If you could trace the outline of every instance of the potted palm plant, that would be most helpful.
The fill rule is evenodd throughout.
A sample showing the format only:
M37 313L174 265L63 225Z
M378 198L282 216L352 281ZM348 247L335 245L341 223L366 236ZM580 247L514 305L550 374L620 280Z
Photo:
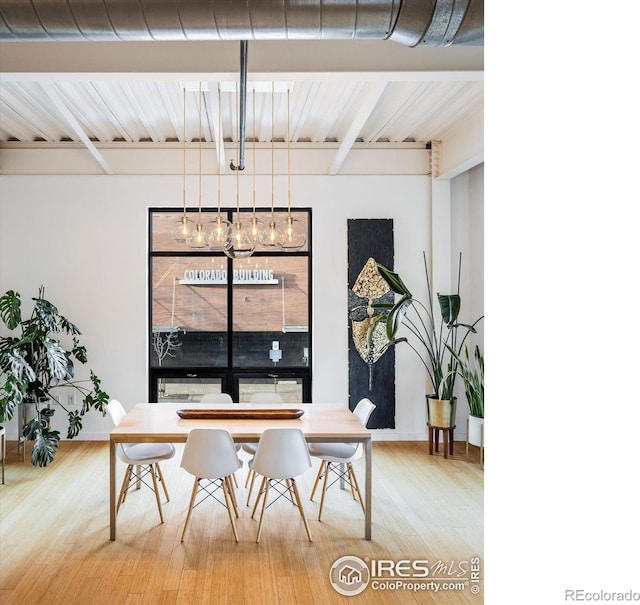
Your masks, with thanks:
M467 442L480 447L484 447L484 358L478 346L476 344L474 351L473 359L470 358L469 351L465 344L463 357L456 355L458 363L458 373L464 384L465 395L469 406L469 412Z
M79 329L61 314L53 304L44 298L44 289L41 285L31 315L26 319L22 318L20 294L12 290L7 291L0 299L0 319L10 331L20 330L18 335L0 336L0 423L10 420L20 404L31 403L35 408L35 416L25 424L20 439L33 441L31 460L33 465L44 466L53 461L60 439L59 431L51 429L50 421L56 410L50 407L51 402L59 405L68 415L67 438L71 439L79 434L82 427L82 418L90 409L96 409L105 416L109 395L100 388L100 379L91 371L89 380L74 380L74 360L84 364L87 360L86 348L78 341ZM82 396L82 404L79 410L66 406L60 397L56 396L55 389L61 388L72 389ZM65 348L59 338L64 335L70 337L71 343Z
M401 343L407 343L420 359L426 370L430 383L427 387L431 392L427 392L427 411L429 424L442 428L454 426L456 413L456 398L454 394L456 378L459 374L460 356L467 337L477 331L476 327L483 315L471 324L460 323L458 319L461 307L460 287L461 253L459 259L457 292L453 294L436 294L440 311L440 320L436 321L434 314L434 303L426 256L423 251L423 257L427 287L427 299L425 303L414 297L399 275L379 264L378 268L380 273L394 293L400 295L400 299L393 303L380 303L373 306L382 311L372 326L371 333L379 321L385 321L388 341L387 347ZM397 335L402 325L409 331L409 337Z

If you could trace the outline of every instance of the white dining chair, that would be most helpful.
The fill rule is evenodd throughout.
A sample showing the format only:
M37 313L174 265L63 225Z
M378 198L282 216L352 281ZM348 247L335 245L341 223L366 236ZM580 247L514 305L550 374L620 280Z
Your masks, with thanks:
M185 446L180 466L195 477L189 507L182 534L181 541L183 541L194 508L204 501L207 497L212 497L226 508L235 540L238 543L238 535L234 517L238 517L238 511L233 488L231 481L234 473L241 467L242 463L238 458L234 443L228 431L224 429L193 429L189 434ZM224 503L214 494L221 490L224 497ZM204 492L202 499L195 503L198 492Z
M352 497L356 500L356 493L364 513L364 505L353 466L353 463L361 457L363 452L363 443L310 443L309 452L312 457L320 458L321 462L314 484L310 499L313 500L319 481L323 479L322 493L318 517L320 522L324 504L325 495L330 486L340 480L346 481L351 489ZM367 398L363 398L357 405L353 412L363 426L366 427L368 420L376 406ZM328 483L329 474L333 472L336 477L332 482Z
M283 403L282 397L276 392L257 392L252 395L250 402L251 404L264 405L265 407L269 405L278 406L282 405ZM255 481L255 473L249 464L245 484L245 488L249 487L247 495L247 506L249 506L254 483ZM243 451L253 457L257 449L258 443L243 443L242 446Z
M116 515L122 503L126 500L128 492L134 485L138 488L142 483L154 491L161 522L164 522L158 487L158 478L160 481L167 501L169 501L169 496L159 463L172 458L175 454L175 449L172 443L119 443L116 452L119 459L127 464L125 474L116 506ZM107 404L106 408L114 426L118 426L127 414L120 402L114 399ZM150 476L153 484L148 484L145 479Z
M264 431L260 439L255 456L249 463L255 472L263 477L262 481L251 516L253 518L261 500L262 504L256 540L259 544L265 509L281 497L285 497L298 508L306 530L309 541L313 541L296 484L295 478L312 466L306 441L301 430L297 428L272 428ZM267 505L270 489L279 494Z
M233 403L232 397L227 393L205 393L202 397L200 401L202 403Z
M283 402L282 398L280 394L276 392L270 392L256 392L251 395L250 402L253 404L282 404Z
M219 392L221 393L205 393L202 397L200 401L201 403L224 404L234 404L232 397L227 393ZM237 443L235 447L236 451L240 451L242 445ZM233 478L234 485L237 487L238 483L234 473Z

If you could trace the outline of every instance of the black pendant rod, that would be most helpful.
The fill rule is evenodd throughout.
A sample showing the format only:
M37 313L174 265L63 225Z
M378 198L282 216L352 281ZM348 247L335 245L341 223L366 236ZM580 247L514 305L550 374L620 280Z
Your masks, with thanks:
M244 157L245 151L246 110L247 71L247 62L248 42L243 39L240 44L240 78L239 121L239 153L238 164L235 166L232 160L229 167L233 170L239 170L241 171L245 169Z

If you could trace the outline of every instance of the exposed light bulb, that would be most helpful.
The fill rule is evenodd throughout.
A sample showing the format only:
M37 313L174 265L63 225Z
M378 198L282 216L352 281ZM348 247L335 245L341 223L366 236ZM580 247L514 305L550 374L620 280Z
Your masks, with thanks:
M276 222L273 220L268 223L268 226L264 233L262 238L260 241L261 244L266 247L271 248L279 247L280 243L281 235L278 230Z
M255 242L251 240L247 230L244 229L242 223L238 221L233 224L228 237L227 244L224 249L225 254L231 258L246 258L252 255L255 248Z
M252 240L256 244L260 242L264 235L265 227L264 223L258 219L256 215L252 216L249 228L249 236Z
M306 234L301 222L289 215L278 227L280 235L279 246L286 251L295 251L300 249L306 244Z
M195 228L195 224L192 220L188 218L184 213L180 220L179 220L174 223L173 234L174 239L178 241L187 241L187 240L191 233Z
M208 223L207 222L206 231L207 242L211 250L217 250L222 251L226 246L231 225L227 220L222 218L222 216L218 214L215 220Z
M188 245L192 248L198 249L202 249L207 247L207 241L206 237L202 223L197 223L196 228L190 235L187 241Z

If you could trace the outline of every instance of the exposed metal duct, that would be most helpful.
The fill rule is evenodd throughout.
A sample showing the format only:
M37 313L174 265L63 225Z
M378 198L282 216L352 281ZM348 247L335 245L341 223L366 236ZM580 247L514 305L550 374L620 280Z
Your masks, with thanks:
M484 0L245 0L29 0L0 0L0 41L131 41L230 40L389 39L408 46L483 45Z

